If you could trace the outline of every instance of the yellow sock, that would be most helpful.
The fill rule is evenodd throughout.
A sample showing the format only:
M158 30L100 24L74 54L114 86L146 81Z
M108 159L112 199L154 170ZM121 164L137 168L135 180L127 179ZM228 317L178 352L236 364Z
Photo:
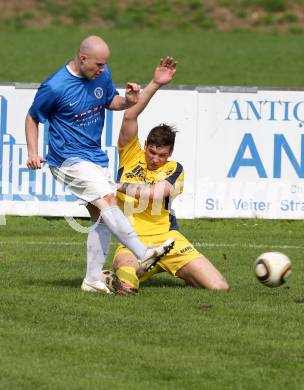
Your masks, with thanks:
M123 266L116 270L116 274L120 280L127 283L133 288L138 289L139 287L139 280L137 276L135 268L126 266Z

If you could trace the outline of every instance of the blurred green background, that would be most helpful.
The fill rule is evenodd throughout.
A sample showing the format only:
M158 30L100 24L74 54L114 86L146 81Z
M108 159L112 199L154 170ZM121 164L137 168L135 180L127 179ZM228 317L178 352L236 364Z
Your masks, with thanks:
M302 47L304 35L304 0L224 0L204 1L200 0L144 1L124 0L112 1L82 0L72 1L24 0L20 1L12 0L0 5L0 31L2 51L2 59L0 71L0 82L40 82L64 63L74 56L80 42L87 34L98 34L108 42L111 48L110 66L116 83L123 84L127 81L135 81L143 84L147 82L157 60L164 55L173 55L178 61L178 72L174 81L174 85L231 85L269 87L301 88L303 84L302 65L304 58Z

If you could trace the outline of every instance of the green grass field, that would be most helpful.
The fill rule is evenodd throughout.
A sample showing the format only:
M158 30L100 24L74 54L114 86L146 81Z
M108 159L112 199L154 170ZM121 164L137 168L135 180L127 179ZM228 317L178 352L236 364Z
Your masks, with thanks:
M135 297L106 296L84 293L79 289L85 269L85 235L74 232L62 218L49 219L38 217L6 217L6 225L0 226L1 303L0 320L0 389L7 389L168 389L303 389L303 323L304 319L303 286L304 265L302 257L304 221L238 220L208 220L182 221L181 228L203 253L207 255L228 279L231 287L230 292L212 292L184 287L181 281L162 274L143 284L140 295ZM253 262L261 252L274 249L284 251L292 259L293 273L287 285L271 289L260 284L253 275ZM113 243L111 256L115 247Z
M73 231L62 218L6 217L6 225L0 226L0 389L95 389L140 390L144 389L297 390L304 388L303 382L304 346L303 337L304 305L303 221L237 220L209 220L181 221L182 231L225 275L231 286L230 292L224 293L192 289L164 274L145 283L138 297L100 296L81 293L80 286L85 270L86 236ZM0 82L40 82L74 55L80 40L89 33L100 33L110 44L112 51L110 66L117 85L132 80L142 83L147 82L159 57L169 54L175 56L179 62L174 85L225 85L291 87L303 87L303 34L237 32L146 31L142 32L81 30L62 28L44 30L12 29L0 27L2 54ZM258 254L268 250L280 250L289 255L293 265L293 274L288 285L273 290L258 283L253 274L253 263Z
M110 60L110 65L115 83L124 85L126 81L136 81L140 83L146 83L150 78L155 65L159 58L166 55L175 56L178 61L178 70L173 85L227 85L279 87L298 88L304 85L303 69L304 53L302 49L304 34L291 34L244 32L231 32L221 33L214 31L202 32L173 30L164 32L150 31L144 31L140 32L124 30L103 31L95 30L87 31L61 28L45 30L19 30L0 28L2 50L4 54L0 71L0 82L40 82L74 56L80 41L88 34L93 33L102 35L110 45L112 53Z

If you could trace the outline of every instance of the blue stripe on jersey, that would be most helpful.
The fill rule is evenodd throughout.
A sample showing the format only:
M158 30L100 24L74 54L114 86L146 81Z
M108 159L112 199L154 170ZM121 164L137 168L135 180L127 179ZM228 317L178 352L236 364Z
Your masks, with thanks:
M173 210L169 209L170 196L169 198L169 196L165 198L164 207L165 209L169 211L169 224L170 222L169 230L179 230L179 226L177 222L177 220L174 214L172 214Z
M176 169L173 174L166 178L166 179L170 184L174 185L174 184L180 175L183 171L183 166L179 163L177 161L176 165L177 163Z
M120 183L121 178L124 170L124 167L123 167L119 168L119 169L117 173L116 182L119 183Z
M165 209L169 211L169 219L170 225L169 230L179 230L179 226L177 222L177 220L174 214L172 214L173 210L170 210L169 208L169 204L170 198L168 197L165 198L165 203L164 205ZM176 169L173 174L166 178L167 181L172 185L174 185L180 175L183 171L183 166L179 163L177 161L176 165L177 163Z
M179 225L178 225L176 217L172 214L170 213L169 219L170 223L170 224L169 230L172 231L170 230L175 230L179 231Z

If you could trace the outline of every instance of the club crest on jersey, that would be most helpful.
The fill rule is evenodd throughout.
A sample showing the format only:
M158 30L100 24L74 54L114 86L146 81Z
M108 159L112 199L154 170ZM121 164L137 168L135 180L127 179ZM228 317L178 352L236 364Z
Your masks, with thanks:
M173 168L169 168L166 172L167 173L165 173L168 178L172 173L173 173L175 168L171 167Z
M97 99L101 99L103 95L103 89L101 87L97 87L96 89L95 87L94 94Z

